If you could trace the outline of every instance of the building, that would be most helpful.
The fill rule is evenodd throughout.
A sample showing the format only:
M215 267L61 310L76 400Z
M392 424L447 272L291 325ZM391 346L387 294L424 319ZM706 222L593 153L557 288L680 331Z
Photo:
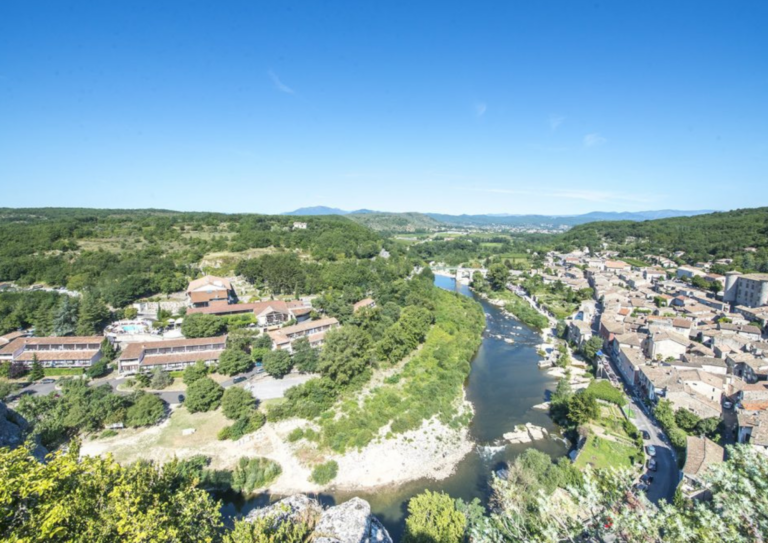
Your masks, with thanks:
M376 307L376 302L371 298L366 298L361 300L353 305L353 313L364 308L371 308L371 309Z
M236 301L236 294L229 280L228 279L214 276L206 276L190 282L187 289L187 300L190 307L207 307L213 303L217 302L231 304Z
M735 271L730 271L726 275L723 300L736 305L750 307L759 307L768 305L768 273L742 274Z
M88 368L102 358L101 345L105 338L101 336L88 336L84 337L17 337L0 348L0 361L22 362L30 368L36 358L44 367L53 368Z
M293 222L293 224L292 228L295 230L306 230L308 226L306 222Z
M323 344L326 333L330 330L339 326L338 320L334 318L326 318L312 321L308 321L269 332L268 333L273 342L273 350L285 350L292 352L293 342L302 337L307 337L312 347L319 347Z
M749 443L762 453L768 454L768 411L764 410L750 412L739 412L737 417L738 421L737 438L737 443Z
M666 360L670 358L678 359L685 353L690 342L690 340L674 332L659 332L650 336L647 342L647 356L654 360Z
M592 329L590 323L580 320L571 320L568 324L568 340L580 347L592 338Z
M706 437L687 436L687 442L685 463L681 473L682 477L681 489L686 496L693 499L709 499L711 494L704 484L701 477L710 466L724 462L725 453L724 448Z
M213 302L205 307L191 307L187 309L187 315L199 313L210 314L219 316L239 314L253 313L257 324L261 327L270 327L280 325L292 319L298 322L308 319L312 308L301 301L293 301L272 300L251 303L233 304L222 302Z
M121 353L117 360L119 374L132 374L153 370L158 367L165 371L180 371L200 360L210 365L216 363L226 347L226 335L207 338L183 339L130 344Z

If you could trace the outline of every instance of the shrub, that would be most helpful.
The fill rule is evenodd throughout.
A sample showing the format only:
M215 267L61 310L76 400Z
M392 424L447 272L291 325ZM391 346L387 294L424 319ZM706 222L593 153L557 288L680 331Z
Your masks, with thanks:
M85 372L88 377L93 378L97 378L102 376L106 374L108 369L108 365L106 360L102 359L97 362L88 368Z
M99 438L103 439L116 436L119 433L115 430L111 429L107 429L102 432L99 436Z
M220 440L227 440L225 439L237 440L247 434L255 432L263 426L266 421L266 418L263 413L253 410L250 414L239 419L232 425L223 428L218 432L217 437Z
M168 373L164 371L158 366L152 373L152 377L150 383L151 388L158 390L161 390L166 388L173 383L173 380Z
M239 349L229 348L222 352L220 356L217 371L222 374L230 376L247 371L251 366L252 363L248 355L243 351Z
M295 429L289 433L287 440L292 443L298 441L304 437L304 430L301 428L297 428Z
M202 338L216 336L221 334L225 331L226 325L224 320L214 315L210 315L202 313L196 313L185 316L182 326L182 333L187 338Z
M236 521L233 530L224 536L224 543L305 543L312 540L313 525L305 521L275 522L275 517L268 516L246 521L242 520Z
M338 465L336 461L332 460L319 465L314 468L310 477L311 481L321 485L325 485L336 477L338 473Z
M186 385L190 385L197 380L208 375L209 372L209 368L204 361L201 360L188 367L183 370L183 380Z
M233 490L244 494L248 494L259 488L266 486L273 481L280 475L281 471L280 465L270 459L255 457L257 458L242 457L232 474L232 478L231 485Z
M0 379L0 401L4 400L8 396L16 389L15 385L4 379Z
M185 403L188 410L192 413L209 411L215 409L219 406L224 390L220 385L208 377L203 377L193 382L187 389L187 395Z
M467 523L465 515L457 510L455 500L445 493L432 492L428 490L423 493L411 499L408 505L409 516L407 517L405 533L403 541L407 543L461 543L464 539L464 534Z
M291 371L293 362L288 352L283 350L276 350L274 351L270 351L263 356L263 366L265 371L270 375L276 378L281 378L286 375Z
M222 410L224 415L231 420L236 420L246 416L256 407L256 401L251 393L239 387L232 387L225 390L222 399Z
M157 396L153 394L142 393L131 407L129 407L126 413L126 425L130 427L147 426L155 424L161 420L165 412L165 406L163 401Z
M603 380L594 380L588 385L587 392L591 394L596 398L622 407L628 403L626 396L621 390L613 386L609 381Z

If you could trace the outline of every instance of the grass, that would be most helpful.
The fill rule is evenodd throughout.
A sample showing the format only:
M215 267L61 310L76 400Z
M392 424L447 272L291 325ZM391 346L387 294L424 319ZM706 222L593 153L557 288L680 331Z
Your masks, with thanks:
M626 396L621 390L615 387L608 380L594 380L588 385L587 392L593 394L596 398L621 406L625 406L628 402Z
M623 261L633 266L640 267L646 267L650 265L648 263L638 259L632 258L622 258Z
M594 435L590 435L580 453L574 465L578 468L582 469L588 464L598 469L613 468L632 468L632 460L637 454L637 449L611 440Z
M84 373L84 369L80 368L44 368L44 373L46 377L53 376L72 376L81 375Z

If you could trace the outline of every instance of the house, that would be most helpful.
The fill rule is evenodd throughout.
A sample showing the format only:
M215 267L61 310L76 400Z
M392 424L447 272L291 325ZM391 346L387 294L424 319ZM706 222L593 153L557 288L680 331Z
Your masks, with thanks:
M729 366L734 376L742 378L746 383L755 383L760 380L764 380L768 379L768 360L761 358L756 358L753 354L741 352L731 352L726 357L726 362Z
M687 436L687 442L685 463L681 473L681 489L688 498L702 500L711 498L711 494L704 483L701 476L705 473L710 466L724 462L725 454L724 448L706 437Z
M738 423L737 428L737 443L749 443L758 450L764 454L768 454L768 410L762 410L751 412L739 412L737 418Z
M326 318L318 320L309 321L268 332L269 335L273 342L273 350L286 350L292 353L292 346L294 341L302 337L307 337L312 347L318 347L323 344L326 333L330 330L339 326L338 320L334 318Z
M150 371L158 367L165 371L179 371L200 361L210 364L215 364L226 347L226 335L216 337L172 340L129 344L121 353L117 360L119 374L124 375Z
M236 294L229 280L225 278L207 275L199 279L194 280L189 283L186 293L187 297L188 305L192 307L206 307L213 303L217 302L231 304L236 301Z
M371 298L366 298L359 301L353 305L353 312L355 313L359 310L365 308L369 308L371 309L376 307L376 302Z
M84 337L17 337L0 348L0 361L22 361L26 366L31 367L35 359L41 363L43 367L54 368L88 368L102 358L101 345L105 338L101 336L86 336Z
M605 271L611 273L618 273L631 270L631 266L626 262L620 261L607 260L605 263Z
M619 349L618 355L615 359L617 368L624 378L632 386L639 384L639 375L642 367L646 364L646 360L641 350L623 345Z
M726 273L723 300L736 305L751 307L759 307L768 305L768 273L742 274L735 271Z
M306 222L293 222L292 226L293 230L306 230L308 226Z
M8 344L14 340L29 335L27 331L14 331L0 336L0 348Z
M687 348L690 343L689 339L672 332L659 332L650 336L646 346L647 351L646 353L649 358L656 360L666 360L670 358L677 359L681 357L686 352Z
M218 315L227 315L253 313L257 324L261 327L268 327L280 325L292 319L300 322L309 318L312 308L301 301L293 301L271 300L251 303L235 304L214 302L204 307L192 307L187 309L187 314L200 313Z
M592 331L591 326L589 323L579 320L571 320L568 324L568 340L580 347L592 337Z
M638 383L645 392L648 399L655 401L660 397L664 397L669 386L680 382L677 370L668 366L646 365L639 368Z

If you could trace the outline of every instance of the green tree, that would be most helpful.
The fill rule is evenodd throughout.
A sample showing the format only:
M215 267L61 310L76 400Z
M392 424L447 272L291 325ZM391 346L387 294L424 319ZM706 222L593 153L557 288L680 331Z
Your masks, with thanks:
M106 360L102 358L102 359L98 361L89 367L85 370L85 374L92 379L100 377L107 373L108 367Z
M222 352L219 359L217 371L221 374L230 376L247 371L251 367L252 363L250 357L242 350L234 348L228 348Z
M90 336L100 334L110 319L110 311L101 299L91 292L86 292L82 297L79 305L78 320L76 330L77 335L86 336Z
M62 543L72 541L141 543L149 541L207 543L219 540L222 524L219 506L206 491L193 487L192 483L174 484L170 473L150 462L138 462L126 467L121 466L110 457L88 456L79 458L79 443L72 443L67 453L53 454L46 463L39 463L25 445L14 449L0 448L0 464L3 468L3 475L0 479L0 495L4 497L4 512L0 518L0 538L4 541Z
M78 309L78 304L77 300L70 296L64 296L58 306L54 314L53 323L53 334L56 336L65 336L74 335L77 327Z
M583 424L598 417L599 413L599 405L593 395L581 391L570 398L568 405L568 417L574 424L579 425Z
M167 372L162 370L162 368L158 366L153 370L150 385L151 389L160 390L165 389L173 383L173 379Z
M165 413L165 404L159 397L153 394L145 393L141 393L138 397L133 405L127 409L125 422L127 426L132 427L147 426L155 424L161 420Z
M592 336L590 339L583 343L582 348L582 354L589 360L593 362L597 359L597 353L602 349L603 343L601 336Z
M203 377L194 381L187 389L187 396L184 404L191 413L210 411L215 409L219 406L224 390L220 385L208 377Z
M702 419L696 426L694 433L699 436L704 435L712 439L716 439L720 433L721 421L718 417L712 417L710 418Z
M296 340L293 344L293 362L295 367L302 373L313 373L317 371L319 360L319 356L317 350L311 347L309 341L305 336Z
M408 504L408 514L403 542L408 543L460 543L464 540L467 518L457 509L455 500L445 493L427 491L411 499Z
M43 367L39 361L36 354L33 354L32 365L31 369L29 373L29 379L33 381L37 381L44 378L45 376Z
M264 355L272 350L272 341L268 334L262 334L253 341L251 349L251 357L254 362L262 362Z
M256 408L256 401L251 393L239 387L231 387L225 390L222 399L222 410L224 415L231 420L236 420L248 416L251 411Z
M101 343L102 360L106 363L112 362L116 357L117 351L111 341L106 337Z
M226 324L223 319L214 315L210 315L202 313L197 313L185 316L182 326L182 332L185 337L190 338L201 338L217 336L225 332Z
M207 376L209 372L209 367L204 361L200 360L184 369L183 374L183 380L187 387L199 379Z
M504 290L509 279L509 269L502 263L497 263L491 265L488 271L487 280L492 290L497 291Z
M10 382L5 379L0 378L0 401L2 401L13 392L16 388L14 384Z
M688 409L678 409L675 413L675 421L678 427L685 431L687 433L693 433L696 427L701 421L700 417Z
M332 380L337 386L343 388L367 370L371 362L371 353L372 341L370 335L352 326L347 326L327 332L325 342L320 357L319 372Z
M281 378L289 373L293 366L293 362L289 353L284 350L274 350L265 354L263 358L263 368L268 374L276 378Z

